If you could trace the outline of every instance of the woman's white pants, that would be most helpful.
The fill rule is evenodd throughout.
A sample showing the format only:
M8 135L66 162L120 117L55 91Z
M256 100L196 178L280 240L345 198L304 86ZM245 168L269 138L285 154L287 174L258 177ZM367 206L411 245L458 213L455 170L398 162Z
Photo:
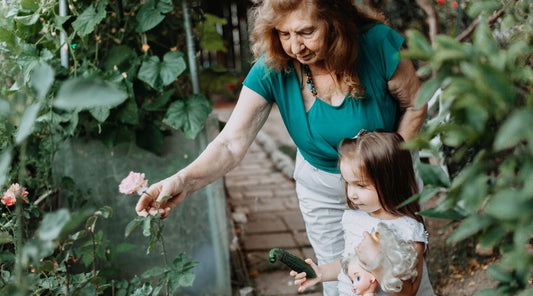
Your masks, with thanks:
M346 207L344 188L344 183L340 174L329 173L318 169L309 164L298 151L295 165L294 178L296 182L296 191L299 201L300 208L306 228L308 238L313 248L319 264L325 264L340 258L344 249L344 235L341 222L342 217ZM338 296L337 281L332 281L323 283L324 291L325 296Z

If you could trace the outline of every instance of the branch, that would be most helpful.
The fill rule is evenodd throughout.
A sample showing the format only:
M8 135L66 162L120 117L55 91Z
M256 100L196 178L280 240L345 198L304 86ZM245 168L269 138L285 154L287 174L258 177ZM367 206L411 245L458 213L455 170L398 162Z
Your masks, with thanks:
M478 17L475 21L471 23L469 27L467 28L460 34L455 38L455 40L460 42L462 41L472 34L475 29L479 23L480 21L480 17ZM489 25L493 23L500 17L504 14L505 9L503 8L494 13L488 20Z
M416 0L416 2L427 15L426 21L429 27L429 38L431 42L432 46L434 44L436 36L438 33L438 16L435 8L431 1L432 0Z

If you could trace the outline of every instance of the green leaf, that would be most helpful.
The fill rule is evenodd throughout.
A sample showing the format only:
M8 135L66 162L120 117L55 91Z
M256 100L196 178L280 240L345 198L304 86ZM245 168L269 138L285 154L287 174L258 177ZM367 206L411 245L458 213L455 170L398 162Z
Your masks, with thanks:
M422 33L416 30L408 30L406 34L408 38L408 50L402 53L402 57L406 57L423 60L428 60L434 55L434 51L431 45Z
M21 7L25 10L27 10L33 12L37 11L40 7L38 2L34 0L21 0L20 3Z
M202 94L196 94L191 96L186 101L177 101L171 104L163 120L164 123L169 125L174 128L183 130L185 136L191 139L194 139L202 129L208 116L212 109L208 100Z
M171 83L181 74L187 69L186 64L183 53L179 51L171 51L166 53L163 57L163 61L161 65L161 69L160 73L163 86L169 85Z
M93 32L97 25L104 19L106 14L105 7L107 5L107 1L100 1L98 4L98 8L94 7L95 6L90 6L85 9L82 14L78 16L72 24L72 26L80 37L83 37Z
M443 78L440 74L438 77L430 79L424 82L421 87L417 95L415 107L417 109L421 107L433 97L442 84Z
M9 101L6 100L2 98L0 98L0 117L3 117L9 115L11 110Z
M143 236L147 237L151 235L152 230L152 226L153 216L149 215L144 219L143 224Z
M99 122L102 123L109 117L110 113L110 109L105 107L97 107L89 109L89 113Z
M40 15L37 13L34 14L22 16L16 16L14 19L24 25L29 26L30 26L36 23L39 19Z
M182 52L176 51L170 51L165 54L161 63L157 56L153 56L143 62L138 73L138 78L145 82L153 88L158 90L167 85L171 84L178 76L184 72L186 68L186 63Z
M63 228L71 219L69 211L65 209L60 209L54 212L45 214L37 231L37 236L40 240L45 241L51 241L57 239L61 233Z
M158 1L157 6L154 0L150 0L145 2L138 12L136 16L137 25L136 28L136 32L140 33L145 32L155 27L164 20L165 14L171 12L173 9L172 0L162 0Z
M7 180L9 169L11 162L12 157L11 153L13 149L9 148L1 152L0 159L0 186L3 186Z
M17 145L23 142L33 131L34 126L38 113L40 109L40 103L36 103L27 107L21 119L20 118L20 123L15 136L15 142Z
M40 64L33 68L30 77L30 84L36 92L36 95L39 100L43 100L50 89L54 80L55 73L52 67L45 63L38 63Z
M506 283L504 282L509 282L513 281L513 277L510 271L508 270L500 264L493 264L488 267L487 272L491 278L499 282Z
M75 78L68 80L61 85L56 98L53 103L55 107L67 110L82 110L100 107L106 107L110 108L118 105L125 101L127 97L127 93L115 86L99 78L93 77L95 78Z
M533 126L533 111L526 109L519 109L512 114L502 125L497 132L494 142L494 150L499 151L510 148L517 145L523 140L528 140L533 144L533 129L524 127L529 127Z
M200 48L207 51L220 51L225 52L227 51L224 45L224 41L221 35L217 30L217 25L226 25L227 22L226 19L217 17L217 16L208 13L204 13L204 21L197 24L196 27L196 31L200 38Z
M499 48L488 25L485 21L481 21L476 28L475 33L473 37L473 46L476 51L478 51L487 56L493 55L499 52Z
M486 0L484 1L473 1L472 3L467 10L467 13L469 17L473 18L477 17L480 13L486 12L487 14L491 14L495 11L501 8L501 4L499 1L489 0L491 1Z
M127 65L131 64L131 59L137 59L137 56L134 50L129 47L125 45L113 46L106 58L105 63L104 63L106 71L110 71L115 70L116 66L118 71L121 71L121 68L127 68L126 64Z
M494 220L490 217L486 216L474 215L465 219L461 224L449 237L447 241L452 243L461 241L467 238L472 236L477 233L489 226Z
M145 220L145 218L140 216L139 216L137 217L136 217L131 221L128 223L125 229L125 237L128 237L135 228Z
M149 269L142 273L141 277L144 279L146 279L159 276L165 273L166 271L166 269L162 267L158 266L156 266Z
M107 219L108 218L112 216L113 210L110 206L103 206L103 207L99 209L99 210L95 212L95 215L101 216Z
M444 210L439 210L435 208L429 208L431 209L424 210L420 212L419 211L419 215L432 218L444 219L455 220L460 220L464 218L465 216L460 212L454 209Z
M506 188L495 193L493 197L488 201L486 208L486 213L491 215L499 219L504 220L509 220L511 221L517 219L523 215L527 215L530 211L531 207L527 206L526 201L522 200L522 198L519 191L511 188Z
M446 188L450 186L450 182L449 178L447 174L440 166L436 165L432 165L420 162L418 162L416 167L420 176L425 184L432 185L436 187L446 187Z
M129 124L134 125L138 125L139 123L139 117L137 103L136 105L135 99L129 99L125 105L121 107L120 111L118 113L118 118L121 123Z
M121 244L116 245L114 249L115 252L118 253L122 253L127 252L136 248L137 247L135 244L125 243L119 243Z
M162 111L165 106L169 101L171 97L174 93L176 90L172 88L155 97L152 101L150 97L143 101L142 109L149 111Z

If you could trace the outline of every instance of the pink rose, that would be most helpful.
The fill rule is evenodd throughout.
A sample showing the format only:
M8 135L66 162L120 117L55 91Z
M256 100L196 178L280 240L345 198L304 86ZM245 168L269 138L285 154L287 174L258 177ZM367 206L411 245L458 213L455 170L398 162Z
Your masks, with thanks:
M148 182L148 181L144 179L145 175L144 173L137 173L130 171L129 175L125 178L123 179L119 185L119 192L125 194L131 194L135 192L137 192L140 196L145 189L146 189Z
M24 187L22 187L17 183L13 183L3 195L0 202L7 206L11 206L15 204L16 200L17 194L20 194L20 197L23 203L26 203L25 197L29 194Z

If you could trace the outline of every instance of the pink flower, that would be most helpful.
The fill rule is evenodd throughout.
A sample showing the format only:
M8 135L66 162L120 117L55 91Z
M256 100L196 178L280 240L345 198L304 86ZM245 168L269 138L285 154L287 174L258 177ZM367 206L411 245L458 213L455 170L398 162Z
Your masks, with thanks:
M123 179L119 185L119 192L125 194L129 194L127 195L137 192L140 196L145 189L146 189L148 182L148 181L144 179L146 174L142 173L137 173L130 171L129 175L125 178Z
M24 187L22 187L17 183L13 183L8 189L7 191L3 193L3 196L0 201L5 205L7 206L11 206L15 204L17 195L19 195L23 203L26 203L25 197L29 194Z

